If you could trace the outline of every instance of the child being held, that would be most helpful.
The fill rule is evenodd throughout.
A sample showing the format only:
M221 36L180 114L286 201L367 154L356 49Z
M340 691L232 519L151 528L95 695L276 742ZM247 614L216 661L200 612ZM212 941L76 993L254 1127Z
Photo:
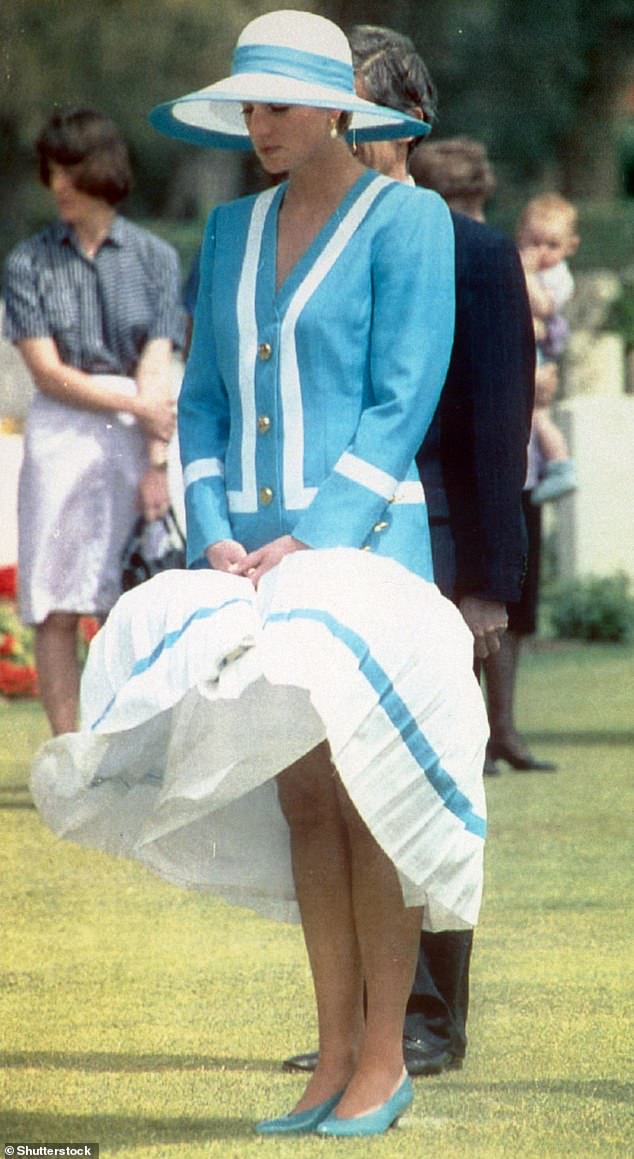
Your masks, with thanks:
M530 304L534 322L539 366L556 359L564 352L568 334L568 326L563 310L574 291L574 281L566 260L576 252L580 240L577 234L577 211L569 201L557 194L542 194L529 201L520 217L517 232L517 242L525 273ZM542 478L533 491L532 501L539 505L548 500L557 499L576 489L576 471L565 437L553 420L548 403L541 401L538 394L533 417L533 429L543 463Z

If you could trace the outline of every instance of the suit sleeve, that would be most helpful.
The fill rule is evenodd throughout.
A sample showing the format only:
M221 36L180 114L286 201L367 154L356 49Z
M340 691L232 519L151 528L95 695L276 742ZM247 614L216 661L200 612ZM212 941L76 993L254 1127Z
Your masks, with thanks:
M447 396L447 413L443 414L441 455L444 464L449 464L446 481L450 523L454 535L457 573L456 596L473 595L506 603L519 600L526 564L526 535L521 500L526 474L526 456L534 394L535 356L534 335L523 272L516 249L508 240L490 230L484 247L481 232L471 233L466 242L453 359L450 374L453 380ZM459 226L456 234L457 246L465 244L463 233Z
M187 532L187 559L189 564L201 559L207 546L217 540L232 538L224 481L224 464L229 431L229 406L226 391L217 366L213 316L210 306L216 230L215 212L210 218L205 232L200 265L201 273L191 348L178 404L178 428L185 497Z
M373 254L372 275L373 313L370 343L371 400L362 412L354 437L294 528L294 536L315 548L332 545L360 546L407 474L437 406L450 357L453 334L455 297L453 228L447 208L437 195L400 187L391 191L399 196L400 211L377 241Z

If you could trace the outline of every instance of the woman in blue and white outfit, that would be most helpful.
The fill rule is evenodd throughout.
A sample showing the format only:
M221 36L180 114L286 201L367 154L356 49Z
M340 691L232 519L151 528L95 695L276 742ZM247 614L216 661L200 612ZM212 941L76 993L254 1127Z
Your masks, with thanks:
M478 916L485 812L480 778L487 723L471 668L472 642L458 614L433 587L426 507L413 459L433 414L447 369L453 334L453 238L450 217L440 197L366 171L348 147L346 133L375 139L423 134L428 126L355 97L348 41L334 24L315 15L284 10L251 21L239 39L230 78L154 110L153 124L174 136L222 147L253 147L268 174L288 178L267 192L216 208L206 229L191 351L179 403L179 429L185 480L190 572L158 578L122 599L93 646L83 686L84 733L50 743L39 759L33 782L38 804L59 833L139 858L174 881L203 886L275 917L290 917L298 904L315 985L319 1031L319 1064L292 1113L257 1124L260 1132L374 1135L390 1126L412 1101L412 1087L403 1067L402 1028L423 917L432 928L471 926Z

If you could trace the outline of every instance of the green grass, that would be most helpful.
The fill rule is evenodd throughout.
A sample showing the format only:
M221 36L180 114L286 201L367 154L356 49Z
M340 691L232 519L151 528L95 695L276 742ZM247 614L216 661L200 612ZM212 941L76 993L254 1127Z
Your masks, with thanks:
M580 1159L591 1156L619 1159L633 1155L631 1036L632 983L631 780L634 746L634 648L540 643L523 656L518 702L520 723L535 750L560 762L557 776L507 773L487 782L490 820L485 902L473 957L469 1055L463 1071L417 1082L415 1105L398 1130L371 1142L263 1139L253 1135L253 1120L289 1108L301 1088L301 1079L281 1073L279 1062L286 1054L315 1044L311 991L299 930L269 923L201 895L177 891L135 866L56 841L31 809L26 786L29 758L47 731L38 705L21 703L0 710L0 862L2 867L4 932L0 954L0 1032L4 1048L0 1087L0 1145L26 1143L38 1146L100 1142L102 1156L163 1159L242 1159L254 1155L310 1159L328 1148L403 1159Z

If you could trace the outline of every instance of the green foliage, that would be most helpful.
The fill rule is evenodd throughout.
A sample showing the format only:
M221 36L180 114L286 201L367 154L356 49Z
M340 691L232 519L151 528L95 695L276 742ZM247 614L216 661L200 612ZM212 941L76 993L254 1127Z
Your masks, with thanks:
M34 665L33 634L31 629L24 626L20 620L13 602L2 598L0 602L0 655L17 666Z
M545 180L546 172L572 196L611 197L619 187L618 143L611 140L611 118L634 28L634 10L628 0L560 0L554 21L551 0L425 0L294 0L292 6L331 15L345 28L360 20L386 24L411 34L430 66L441 95L437 135L468 133L486 142L504 187L514 191ZM182 176L198 150L154 133L147 121L148 110L156 103L205 85L226 72L236 34L250 18L276 7L279 0L153 0L102 0L98 5L79 0L6 0L0 7L0 194L4 210L0 224L0 258L50 210L44 198L35 205L32 143L43 123L57 105L92 104L115 118L131 147L136 183L129 209L134 218L168 215L173 190L190 175ZM194 212L205 209L193 189ZM614 230L609 248L614 248L619 235Z
M207 84L225 71L239 29L266 6L257 0L236 0L218 4L203 0L155 0L150 6L143 0L108 0L96 5L80 0L20 0L0 5L0 61L5 84L0 90L0 187L3 193L4 211L20 223L21 190L27 180L33 182L35 171L31 158L33 140L56 106L85 105L97 108L117 121L132 151L136 183L132 204L133 213L157 213L163 208L173 173L188 155L188 148L158 136L148 123L148 112L155 104Z
M606 202L596 201L583 201L579 203L579 231L582 242L573 260L574 270L587 270L608 269L623 271L625 264L631 262L634 255L634 200L615 200Z
M573 197L611 197L620 190L614 111L622 88L627 85L634 35L634 10L630 0L559 0L554 20L552 0L440 0L372 3L372 17L362 13L363 0L343 0L335 7L344 10L347 24L354 22L347 12L351 6L356 20L372 20L409 31L430 66L440 94L437 134L444 136L465 133L483 141L506 184L517 191L530 182L552 182Z
M172 221L164 219L158 219L143 221L143 225L174 246L180 257L183 281L185 281L190 270L194 258L200 247L205 226L205 217L184 221Z
M634 349L634 266L625 271L622 284L621 294L614 304L609 319L610 328L616 329L622 336L627 349Z
M550 610L551 627L556 637L563 639L576 639L589 641L622 642L629 637L634 626L634 601L630 595L628 578L623 572L610 577L591 576L564 582L557 586L553 595Z

